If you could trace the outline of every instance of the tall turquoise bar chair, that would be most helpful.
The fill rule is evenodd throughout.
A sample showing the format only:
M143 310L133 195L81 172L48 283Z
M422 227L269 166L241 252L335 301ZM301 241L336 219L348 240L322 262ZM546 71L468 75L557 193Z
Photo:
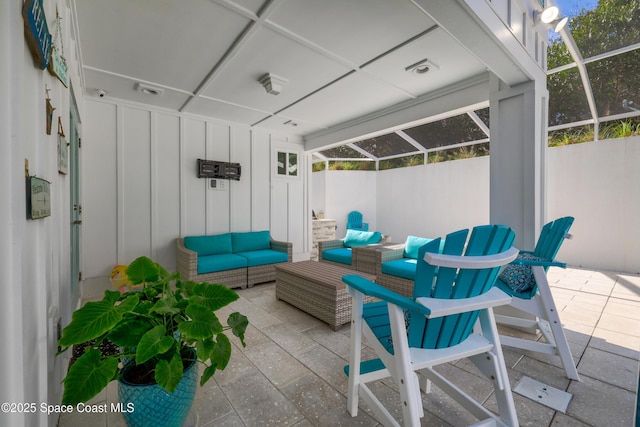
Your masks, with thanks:
M433 382L482 422L490 422L500 425L518 426L518 421L492 307L508 304L512 298L494 286L501 267L515 259L518 252L513 246L514 232L508 227L496 225L476 226L469 235L469 230L462 230L446 236L443 253L439 255L441 239L432 240L420 248L413 297L406 297L356 275L343 276L343 280L352 296L352 313L350 363L344 370L349 377L347 397L348 410L353 417L357 415L360 397L377 418L385 426L419 426L424 413L421 389L428 393ZM464 384L454 384L451 379L436 371L433 367L463 358L469 358L488 379L494 389L499 415L494 414L469 395ZM370 383L390 377L399 389L402 421L398 421L370 389ZM377 359L362 361L362 337L376 353ZM363 304L364 295L377 297L380 301Z
M521 251L517 259L504 269L496 283L499 288L513 297L511 306L534 317L533 320L514 315L496 315L496 319L499 324L540 332L544 336L545 342L539 342L531 339L508 336L501 336L502 345L560 357L561 362L568 378L575 380L580 380L560 318L559 313L552 295L546 273L551 266L566 268L566 264L554 260L565 238L571 238L569 231L574 221L574 217L563 217L550 222L543 227L535 248L532 252Z

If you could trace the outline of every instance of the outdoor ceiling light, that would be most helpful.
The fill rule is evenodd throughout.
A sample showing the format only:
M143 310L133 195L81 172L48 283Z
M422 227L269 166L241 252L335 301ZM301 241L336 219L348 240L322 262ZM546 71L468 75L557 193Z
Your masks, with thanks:
M563 17L561 18L556 20L551 23L552 29L556 32L560 32L565 26L568 22L568 17Z
M555 32L559 32L566 25L568 21L568 17L562 17L559 8L555 6L551 6L541 11L538 10L534 11L534 21L536 24L539 22L550 26Z
M558 7L554 6L552 6L540 11L542 12L538 11L539 15L539 18L542 23L549 24L558 19L560 15L560 11Z
M258 81L263 85L268 94L277 95L280 93L283 87L288 81L284 78L273 75L274 74L267 73L261 77Z

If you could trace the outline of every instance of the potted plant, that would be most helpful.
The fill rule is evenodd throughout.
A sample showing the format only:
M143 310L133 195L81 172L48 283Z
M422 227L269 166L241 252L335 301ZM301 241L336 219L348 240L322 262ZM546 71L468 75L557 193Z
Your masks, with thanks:
M83 344L86 350L70 367L64 381L63 404L75 405L92 399L113 380L118 380L121 401L125 384L140 386L151 384L157 389L162 388L162 395L173 395L182 390L181 381L185 372L191 372L190 376L197 379L198 368L191 369L197 360L205 365L200 380L201 386L207 382L217 370L224 370L231 356L231 343L224 331L230 330L245 347L244 334L249 320L237 311L229 315L226 326L222 325L214 312L239 298L237 293L223 285L180 280L179 272L171 274L147 257L139 257L128 266L126 272L129 282L140 289L123 293L106 290L102 300L88 303L73 313L71 322L63 329L59 344L62 353L75 344ZM144 403L123 401L120 407L128 423L136 424L128 419L128 415L143 412ZM120 348L117 352L109 351L105 343L111 343ZM185 386L192 401L196 387ZM188 406L183 418L177 425L181 425L188 414ZM162 425L168 425L164 414Z

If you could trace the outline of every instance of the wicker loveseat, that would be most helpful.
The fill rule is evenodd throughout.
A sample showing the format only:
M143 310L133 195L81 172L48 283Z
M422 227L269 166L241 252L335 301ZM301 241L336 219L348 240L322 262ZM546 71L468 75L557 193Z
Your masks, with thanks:
M240 233L236 232L205 236L188 236L176 239L177 270L185 280L191 280L199 282L211 282L223 284L231 288L246 288L258 283L263 283L275 280L275 264L285 262L292 262L292 244L288 242L278 241L271 239L269 230Z

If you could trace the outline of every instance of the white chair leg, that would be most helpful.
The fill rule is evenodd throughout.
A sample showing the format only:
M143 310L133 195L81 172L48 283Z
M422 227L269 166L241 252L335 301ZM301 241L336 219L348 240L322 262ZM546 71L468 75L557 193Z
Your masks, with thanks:
M424 415L418 379L413 370L410 357L404 320L404 312L400 307L388 303L389 311L389 317L391 325L393 341L396 380L400 393L400 401L403 412L404 427L420 427L420 418Z
M418 377L421 391L427 394L431 393L431 381L424 375L423 375L419 372L417 372Z
M352 306L351 339L349 363L349 373L347 397L347 408L352 417L357 416L358 412L359 393L361 378L360 369L362 345L362 326L363 294L359 292L354 291Z
M493 350L486 354L485 363L486 369L493 370L493 381L495 394L498 406L499 416L501 420L510 426L518 426L518 420L510 384L508 378L505 359L502 350L499 333L498 333L493 310L490 308L481 311L479 317L482 327L482 333L494 346ZM480 364L476 364L480 369Z
M552 333L558 355L559 355L567 376L570 379L580 381L576 366L571 353L559 316L547 279L545 271L542 267L535 266L532 269L538 288L545 315Z

